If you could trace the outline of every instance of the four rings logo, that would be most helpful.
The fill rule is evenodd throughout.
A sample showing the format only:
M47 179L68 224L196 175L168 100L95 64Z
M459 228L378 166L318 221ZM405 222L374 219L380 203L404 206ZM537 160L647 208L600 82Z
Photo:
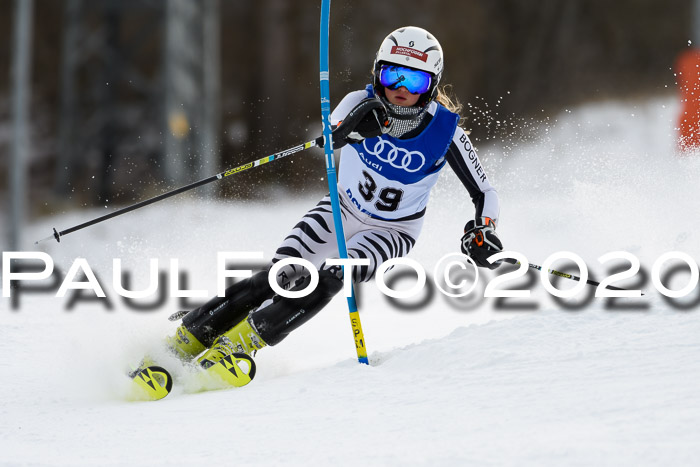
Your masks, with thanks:
M413 173L421 169L425 163L425 157L420 151L409 151L403 148L398 148L388 141L380 137L377 141L372 149L367 147L367 140L363 140L363 147L368 153L378 158L380 161L388 163L395 168L405 170L406 172ZM385 154L385 145L390 149Z

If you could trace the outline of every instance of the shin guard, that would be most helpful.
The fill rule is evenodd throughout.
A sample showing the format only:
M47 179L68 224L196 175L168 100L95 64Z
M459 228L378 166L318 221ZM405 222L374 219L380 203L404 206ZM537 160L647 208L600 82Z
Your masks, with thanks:
M290 298L275 296L271 304L252 312L249 319L254 328L265 343L269 345L275 345L280 342L291 332L309 320L328 304L335 295L343 288L342 273L322 269L319 273L319 282L317 288L309 295L299 298ZM307 287L311 279L307 277L300 283L290 290L301 290Z
M193 336L206 347L210 347L216 338L233 327L248 316L251 310L258 306L264 301L272 297L274 293L268 282L268 270L256 273L251 277L238 282L228 288L224 297L215 297L204 305L190 312L184 316L182 323Z

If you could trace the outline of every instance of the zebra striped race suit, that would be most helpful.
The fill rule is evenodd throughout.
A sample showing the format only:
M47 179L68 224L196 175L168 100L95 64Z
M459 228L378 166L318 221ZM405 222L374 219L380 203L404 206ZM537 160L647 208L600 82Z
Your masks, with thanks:
M498 194L490 183L465 131L457 125L459 117L436 102L431 102L426 110L427 114L419 127L400 138L384 135L344 146L341 151L338 188L349 258L369 258L370 265L353 268L353 281L370 281L379 266L389 259L407 255L414 245L420 233L431 189L435 185L441 169L447 164L454 170L467 190L476 209L475 217L488 217L497 220L499 212ZM327 195L302 218L277 249L273 262L290 257L304 258L320 269L325 268L325 259L338 257L330 199ZM366 90L351 92L340 103L331 115L331 124L338 124L351 109L364 99L374 95L369 85ZM277 277L279 285L287 289L304 270L300 266L288 265L281 269Z

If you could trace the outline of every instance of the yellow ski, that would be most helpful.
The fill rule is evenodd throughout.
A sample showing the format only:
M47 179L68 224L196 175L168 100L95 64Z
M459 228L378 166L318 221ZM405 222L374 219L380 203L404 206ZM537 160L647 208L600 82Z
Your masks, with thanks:
M164 368L157 366L149 366L142 369L135 374L132 379L133 383L130 398L131 400L146 401L152 401L161 399L168 395L172 388L173 382L172 376Z

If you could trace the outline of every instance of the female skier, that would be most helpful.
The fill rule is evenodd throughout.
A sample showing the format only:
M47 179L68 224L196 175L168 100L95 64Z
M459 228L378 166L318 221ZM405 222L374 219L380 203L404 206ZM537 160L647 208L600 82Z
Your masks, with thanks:
M467 222L460 249L480 266L494 268L486 259L503 248L495 230L499 212L499 196L491 185L467 135L458 125L458 109L438 86L444 67L443 52L437 40L424 29L410 26L395 30L384 39L374 61L373 82L364 89L348 93L331 115L331 125L338 125L333 134L335 148L342 146L338 188L349 258L369 258L369 265L353 269L353 281L369 281L383 262L409 253L419 236L430 193L443 166L449 165L464 185L475 207L475 218ZM262 271L229 287L224 297L217 297L185 315L174 336L167 338L168 345L183 359L191 359L204 352L197 361L204 369L231 368L230 356L235 353L252 354L266 345L275 345L321 310L343 287L341 268L326 265L325 261L338 255L330 198L326 196L300 220L276 251L272 263L291 257L309 260L319 271L319 285L306 297L293 299L275 295L268 281L268 271ZM290 264L280 269L276 277L278 285L285 289L305 289L310 280L304 269ZM232 385L244 385L250 379L238 380L238 373L216 372L229 377Z

